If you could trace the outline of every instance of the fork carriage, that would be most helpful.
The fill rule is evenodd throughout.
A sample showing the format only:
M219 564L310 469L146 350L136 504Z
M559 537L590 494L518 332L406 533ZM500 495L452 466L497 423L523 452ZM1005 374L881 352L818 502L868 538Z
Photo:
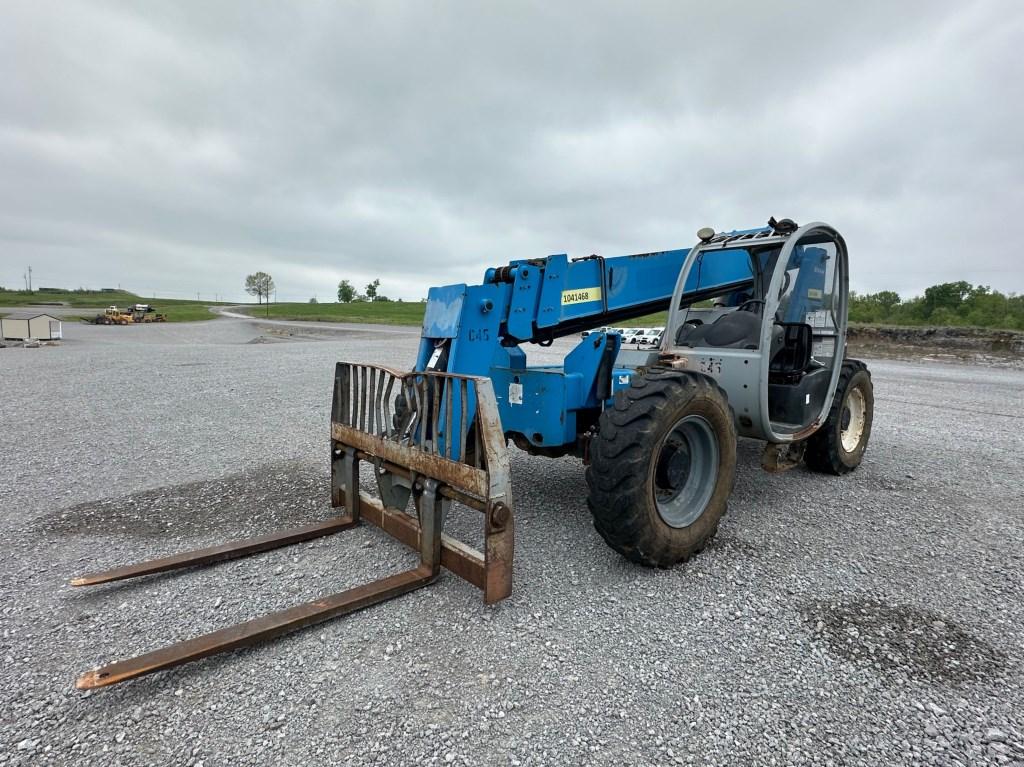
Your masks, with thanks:
M422 534L424 506L438 505L439 532L453 501L484 513L484 552L441 533L438 537L440 564L484 591L485 603L495 603L511 594L514 535L509 461L490 379L436 372L401 372L380 366L338 363L332 409L332 506L344 506L355 519L363 518L415 549ZM359 462L372 463L380 500L360 490ZM359 504L345 505L345 499L358 494ZM406 512L411 497L416 515Z
M486 378L429 372L399 372L381 366L337 363L331 417L331 504L345 513L324 522L121 567L76 578L72 586L94 585L234 559L347 530L366 520L420 553L417 567L378 580L85 673L75 683L80 690L101 687L242 647L379 603L434 583L443 567L482 590L486 604L497 602L511 594L514 529L508 459L491 382ZM454 502L483 513L484 538L483 552L442 532ZM363 462L372 466L379 498L361 489Z

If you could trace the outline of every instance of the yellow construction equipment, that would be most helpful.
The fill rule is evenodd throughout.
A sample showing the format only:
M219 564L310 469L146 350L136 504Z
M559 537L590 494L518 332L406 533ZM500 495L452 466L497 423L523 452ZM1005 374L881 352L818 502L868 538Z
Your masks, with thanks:
M122 309L114 305L107 307L104 312L89 320L90 324L103 325L124 325L167 321L166 315L156 313L154 308L150 305L142 304L136 304L133 306Z

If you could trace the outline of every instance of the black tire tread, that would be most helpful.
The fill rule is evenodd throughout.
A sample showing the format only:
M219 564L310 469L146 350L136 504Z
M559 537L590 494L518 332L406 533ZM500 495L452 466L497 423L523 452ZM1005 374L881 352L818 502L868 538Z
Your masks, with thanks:
M721 451L732 450L730 460L721 459L731 473L726 496L731 492L735 465L735 429L732 411L726 394L713 379L702 375L664 369L651 369L633 379L631 386L617 394L613 407L605 411L600 418L598 435L591 443L591 462L587 469L588 503L596 529L609 546L633 562L648 566L666 568L686 560L702 550L717 531L718 521L725 510L723 502L709 531L694 545L683 550L673 546L659 530L653 528L641 507L646 490L651 454L645 447L654 440L660 426L659 413L662 407L673 401L703 398L720 401L727 412L732 445L720 445Z
M826 422L808 439L804 459L806 464L812 471L840 476L855 470L859 464L859 459L856 465L850 466L842 460L840 452L840 430L838 426L846 393L853 378L860 372L865 372L870 382L870 372L863 361L848 358L843 362L835 394ZM868 427L868 438L870 435L871 420L869 416Z

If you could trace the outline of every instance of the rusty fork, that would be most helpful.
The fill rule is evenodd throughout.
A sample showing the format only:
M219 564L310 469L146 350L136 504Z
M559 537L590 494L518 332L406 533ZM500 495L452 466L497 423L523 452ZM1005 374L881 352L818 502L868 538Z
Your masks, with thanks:
M238 558L345 531L366 520L419 552L419 564L415 568L87 672L75 682L78 689L98 688L243 647L374 605L433 583L443 566L483 590L485 602L493 604L511 593L513 531L507 457L490 380L436 373L401 373L381 367L338 363L332 415L331 503L335 507L345 507L345 513L323 522L81 576L70 581L75 586L89 586ZM453 500L477 510L484 515L485 548L482 553L442 533ZM360 490L360 462L373 462L380 499ZM401 414L391 398L401 392L407 399ZM410 498L414 501L416 516L405 512Z
M219 630L148 653L85 673L76 682L77 689L90 689L109 685L259 642L382 602L430 584L439 576L441 564L441 529L450 501L438 494L436 481L429 479L424 482L420 503L422 517L419 538L420 562L415 568L297 606ZM76 585L89 585L248 555L350 528L358 524L359 516L347 514L322 524L196 551L76 579L72 583Z
M346 514L320 523L253 538L232 542L126 566L84 575L70 580L73 586L95 585L195 566L210 564L255 554L333 534L353 527L358 523Z

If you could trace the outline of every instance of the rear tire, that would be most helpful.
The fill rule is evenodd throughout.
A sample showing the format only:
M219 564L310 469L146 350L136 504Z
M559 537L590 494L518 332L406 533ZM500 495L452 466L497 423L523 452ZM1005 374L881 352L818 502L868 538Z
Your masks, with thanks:
M591 463L587 470L588 502L595 526L608 545L632 561L648 566L667 568L700 552L717 531L735 480L736 434L732 411L724 391L709 377L684 372L654 369L633 378L630 388L616 394L614 407L601 414L598 435L591 441Z
M817 472L840 475L853 471L861 464L870 436L873 419L873 387L870 374L864 362L847 359L843 363L835 395L825 424L807 440L805 462L810 469Z

